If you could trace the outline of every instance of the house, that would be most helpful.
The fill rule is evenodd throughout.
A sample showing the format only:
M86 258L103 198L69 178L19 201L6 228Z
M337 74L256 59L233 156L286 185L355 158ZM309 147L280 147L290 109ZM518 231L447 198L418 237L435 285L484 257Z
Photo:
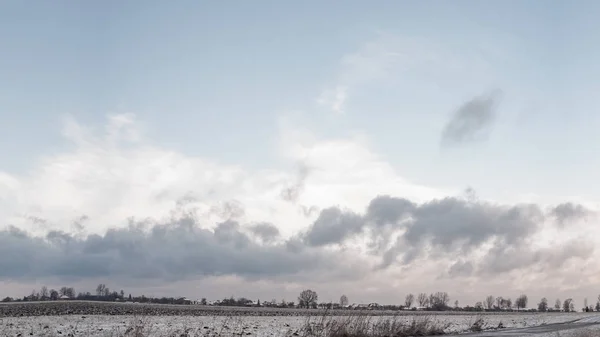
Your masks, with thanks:
M380 305L377 303L371 303L369 304L368 305L368 309L370 310L379 309Z
M63 295L59 297L58 300L70 300L70 297L66 295Z

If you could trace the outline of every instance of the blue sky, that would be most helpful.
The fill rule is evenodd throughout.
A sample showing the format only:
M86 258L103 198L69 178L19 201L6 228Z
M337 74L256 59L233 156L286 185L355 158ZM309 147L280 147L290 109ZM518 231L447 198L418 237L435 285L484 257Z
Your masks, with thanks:
M265 1L232 4L184 1L175 5L164 2L120 2L84 3L63 1L33 5L4 1L1 20L3 53L0 70L6 80L2 82L0 104L5 128L2 133L2 159L7 170L16 173L26 169L34 158L64 146L58 131L62 114L71 114L83 121L99 124L107 113L133 112L151 128L152 139L194 155L208 155L229 162L261 167L273 165L272 147L278 116L290 110L303 110L324 133L342 134L350 129L368 134L376 149L418 182L451 185L451 179L465 185L467 178L459 172L469 169L435 152L436 139L426 132L436 127L436 119L451 112L461 101L497 86L505 92L506 103L500 109L505 115L518 114L522 117L498 128L488 146L476 149L478 158L468 163L469 167L503 165L512 177L499 177L506 182L516 179L546 193L591 193L589 182L579 181L576 172L593 173L596 136L592 97L598 68L594 18L599 6L593 2L524 2L510 1L490 3L464 2L317 2L288 3ZM486 50L503 54L487 60L495 74L473 83L435 73L418 84L414 79L424 76L419 69L408 80L400 70L390 70L388 78L365 81L354 92L347 114L336 119L325 117L313 104L321 89L336 80L341 58L376 38L380 34L402 38L419 38L461 57L461 52ZM443 164L453 172L445 175L427 168ZM524 173L535 168L543 181L533 181ZM555 180L558 192L547 188L545 180ZM571 175L569 187L556 180ZM484 177L476 177L472 184L485 185ZM254 151L242 150L250 143ZM560 165L562 170L548 169Z
M175 201L190 192L207 209L231 199L241 200L245 213L243 221L283 221L280 230L286 235L307 227L317 216L298 217L296 208L282 205L275 190L291 180L303 191L298 207L321 209L334 205L362 210L375 195L388 193L421 201L459 193L470 185L482 199L510 204L526 201L546 205L572 201L594 208L600 196L596 173L600 145L597 88L600 73L598 23L600 4L594 1L301 1L259 1L237 2L167 1L35 2L3 1L0 5L0 216L4 222L34 231L36 227L22 219L41 218L48 227L67 228L64 223L85 214L92 233L119 225L130 215L159 217L168 214ZM501 93L477 139L446 148L440 139L444 129L463 105L493 92ZM123 141L124 134L142 135L141 140ZM295 171L304 165L309 166L307 178ZM120 136L114 144L110 129Z

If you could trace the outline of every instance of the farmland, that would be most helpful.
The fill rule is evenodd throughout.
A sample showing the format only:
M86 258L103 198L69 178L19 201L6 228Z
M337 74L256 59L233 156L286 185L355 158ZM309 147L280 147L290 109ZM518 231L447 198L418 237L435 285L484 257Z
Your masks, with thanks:
M595 329L599 327L597 313L486 313L474 314L464 313L432 312L338 311L329 312L301 309L233 308L218 307L163 305L69 301L70 302L13 303L0 305L0 336L7 336L108 336L233 336L277 337L296 336L331 336L327 329L336 324L359 324L372 326L383 325L393 322L399 326L407 326L414 322L426 322L429 326L439 328L445 334L464 333L474 336L570 336L573 327ZM480 334L471 334L473 330Z

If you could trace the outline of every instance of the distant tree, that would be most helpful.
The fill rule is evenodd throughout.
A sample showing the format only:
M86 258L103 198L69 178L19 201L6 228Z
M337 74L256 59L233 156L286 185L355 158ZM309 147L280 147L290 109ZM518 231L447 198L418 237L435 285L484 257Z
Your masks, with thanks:
M496 306L498 310L501 309L502 309L502 305L504 301L505 300L501 297L496 297Z
M123 299L124 299L124 294L125 296L124 291L125 290L121 290L120 293L120 298Z
M571 311L572 303L572 299L568 298L570 299L566 299L563 303L563 308L564 312L569 312Z
M561 308L561 303L560 299L556 299L555 304L554 306L555 310L560 310Z
M105 286L103 296L105 297L109 297L111 294L110 290L107 286L106 288Z
M40 296L42 300L46 300L49 296L49 292L47 287L46 286L42 286L40 292Z
M414 296L411 292L410 294L406 295L405 300L405 307L407 308L411 308L414 301Z
M506 300L506 308L508 309L512 309L513 304L511 299L509 298L507 299Z
M459 308L459 301L457 300L455 300L454 304L454 308L457 309Z
M596 303L595 310L598 312L600 312L600 301Z
M543 297L538 305L538 311L543 312L547 311L548 309L548 301L544 296L544 299Z
M417 298L417 300L419 304L420 307L424 307L428 306L429 301L426 293L420 293Z
M489 310L493 309L494 302L495 300L493 296L491 295L486 298L485 303L486 309Z
M523 294L516 299L515 304L517 308L517 310L518 312L520 308L525 308L527 307L528 299L527 295Z
M340 306L344 307L348 305L349 301L347 296L346 295L342 295L340 298L339 302Z
M132 301L132 296L133 295L129 294L128 299L130 301Z
M430 295L429 298L429 307L433 309L433 310L437 310L439 311L448 309L448 304L450 300L448 293L444 292L437 292L435 293Z
M588 308L588 299L586 298L584 298L584 308Z
M54 301L58 299L59 295L58 291L54 290L56 289L51 289L50 292L50 299Z
M207 301L206 298L202 298L201 301L201 305L207 305ZM260 301L259 304L260 306Z
M106 287L105 284L98 284L97 288L96 289L96 295L100 297L104 296L105 295L105 291Z
M39 297L35 290L32 290L31 295L30 293L29 300L32 301L36 301L40 298Z
M6 297L0 302L12 302L13 300L14 299L10 297Z
M316 292L312 290L308 289L306 289L301 292L298 298L299 304L299 306L303 308L307 308L316 307L318 296Z
M484 307L482 302L477 302L475 305L476 312L477 311L483 311Z

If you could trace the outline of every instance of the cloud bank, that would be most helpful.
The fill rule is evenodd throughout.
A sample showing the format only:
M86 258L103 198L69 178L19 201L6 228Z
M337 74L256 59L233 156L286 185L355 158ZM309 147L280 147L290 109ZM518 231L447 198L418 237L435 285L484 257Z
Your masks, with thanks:
M285 158L293 163L303 163L295 173L279 170L249 171L149 145L132 115L110 117L105 130L97 132L69 120L65 133L74 148L44 158L39 166L23 177L0 173L0 206L0 281L7 290L11 284L32 284L52 280L90 284L105 282L161 285L169 291L182 291L178 283L212 282L215 290L218 283L235 278L241 296L262 284L260 297L280 296L269 292L276 288L283 292L311 285L335 297L343 284L345 293L374 300L388 299L390 293L445 290L464 300L481 293L510 289L534 289L537 282L553 277L551 284L558 291L573 286L569 279L554 275L558 269L585 268L581 279L591 282L599 267L589 264L598 257L595 248L599 242L593 225L596 212L570 200L556 205L498 203L475 198L473 189L466 195L437 190L409 183L357 139L320 139L282 129ZM472 294L459 293L468 284ZM494 282L480 282L493 276Z

